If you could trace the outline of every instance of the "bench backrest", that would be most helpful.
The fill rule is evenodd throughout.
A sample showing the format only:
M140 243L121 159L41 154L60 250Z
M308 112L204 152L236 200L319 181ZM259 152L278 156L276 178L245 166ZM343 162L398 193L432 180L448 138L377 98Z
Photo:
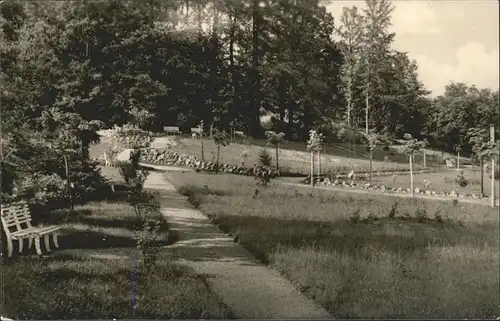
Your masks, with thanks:
M199 128L191 128L191 133L199 133L197 134L201 133L201 129Z
M179 127L173 126L165 126L164 129L165 132L180 132L180 131Z
M243 131L234 131L234 135L237 136L235 135L241 136L245 136Z
M12 232L26 229L32 227L31 223L32 219L30 213L29 208L27 203L23 201L4 205L1 205L1 213L0 217L5 232L7 236Z

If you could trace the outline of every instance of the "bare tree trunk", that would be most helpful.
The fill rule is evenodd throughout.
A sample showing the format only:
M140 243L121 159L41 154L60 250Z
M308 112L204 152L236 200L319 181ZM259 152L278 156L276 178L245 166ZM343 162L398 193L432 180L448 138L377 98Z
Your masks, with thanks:
M279 145L276 145L275 151L276 157L276 169L279 173Z
M216 173L220 172L219 171L219 160L220 150L220 146L218 143L217 147L217 151L216 166Z
M366 108L365 121L365 132L367 136L369 133L369 96L369 91L370 85L368 81L367 86L367 91L365 101Z
M481 193L481 197L485 196L484 195L484 160L482 156L480 156L480 176Z
M494 207L495 207L495 158L492 154L491 173L491 206Z
M259 6L260 2L259 0L253 0L252 15L252 79L253 83L252 84L253 104L251 114L251 118L250 122L252 127L250 134L254 137L260 137L264 135L260 121L261 90L261 82L259 69L260 61L259 34L260 34L261 22Z
M315 152L311 151L310 168L311 172L310 179L310 186L313 187L314 187L314 153Z
M373 152L374 151L370 150L369 155L369 183L373 182L372 181L372 166Z
M317 155L318 159L317 160L317 172L318 182L320 181L321 169L321 153L318 149Z
M69 166L67 157L64 153L63 158L65 166L66 181L67 185L68 200L68 207L69 211L73 211L72 193L70 177L69 172Z
M200 131L200 135L201 149L201 156L203 162L204 160L204 144L203 135L203 131Z
M493 153L491 155L491 206L495 208L495 157ZM493 144L495 143L495 135L494 126L490 126L490 139Z
M412 169L413 163L413 153L411 153L409 157L410 173L410 190L411 188L410 195L413 196L414 194L414 190L413 171L413 167Z

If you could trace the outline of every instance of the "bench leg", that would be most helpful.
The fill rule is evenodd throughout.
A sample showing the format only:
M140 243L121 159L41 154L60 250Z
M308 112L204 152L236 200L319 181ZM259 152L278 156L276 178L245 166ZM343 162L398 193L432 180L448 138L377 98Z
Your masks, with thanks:
M50 252L51 248L50 250L50 236L49 234L45 234L44 237L45 249L46 247L47 252Z
M8 238L7 239L7 245L8 253L8 257L11 257L13 253L13 244L12 239Z
M35 246L37 254L41 256L42 254L42 252L40 246L40 239L37 235L35 238Z
M58 239L58 233L54 232L52 235L53 237L53 241L56 248L59 248Z
M22 253L23 250L24 240L23 238L19 238L18 240L19 244L19 253Z

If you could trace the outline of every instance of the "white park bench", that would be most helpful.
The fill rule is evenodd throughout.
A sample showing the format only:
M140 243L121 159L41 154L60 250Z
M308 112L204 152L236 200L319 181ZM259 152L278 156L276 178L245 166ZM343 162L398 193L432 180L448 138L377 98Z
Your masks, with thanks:
M202 134L202 133L200 128L191 128L191 134L192 138L197 138L201 136Z
M1 221L6 237L8 253L8 256L11 257L13 252L13 240L17 240L19 243L19 253L22 253L23 247L24 239L28 239L28 248L31 248L34 239L36 250L38 255L43 255L40 246L40 239L43 235L46 250L50 253L50 234L52 236L55 247L58 248L59 246L57 238L60 227L58 226L34 227L31 224L32 219L28 205L25 201L21 202L1 205Z
M235 137L239 137L244 138L245 136L244 132L242 131L234 131L234 135Z
M181 133L179 127L175 126L165 126L164 128L163 126L164 132L166 132L168 134L180 135Z
M111 157L105 151L102 156L102 158L104 161L104 166L108 167L116 167L117 165L117 164L116 160Z

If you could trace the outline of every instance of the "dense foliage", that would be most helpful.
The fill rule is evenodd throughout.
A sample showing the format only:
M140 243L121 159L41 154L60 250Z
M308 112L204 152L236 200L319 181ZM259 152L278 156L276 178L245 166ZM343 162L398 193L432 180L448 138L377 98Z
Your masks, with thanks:
M254 137L265 137L260 118L264 115L271 116L271 131L284 133L286 138L306 141L310 130L314 128L325 135L325 142L338 140L363 141L360 129L390 138L402 138L405 132L420 140L427 139L430 146L453 152L460 145L462 155L470 155L477 144L471 141L467 128L485 128L495 124L500 138L498 92L452 82L441 97L432 98L418 78L418 66L407 55L392 48L394 34L390 33L392 6L388 0L367 1L366 10L346 9L340 20L335 22L320 0L289 0L117 1L55 1L45 2L10 0L1 3L1 65L2 137L18 137L19 144L35 132L41 144L30 146L12 146L28 161L32 152L41 161L40 155L51 154L49 162L58 168L48 171L65 178L61 165L63 150L71 160L72 176L77 171L96 173L95 166L88 161L88 145L97 140L96 129L131 124L145 130L161 131L162 126L180 126L185 132L203 121L206 126L227 132L241 130ZM2 178L8 190L16 165L2 161ZM48 141L54 142L55 148L38 147ZM36 171L39 167L28 162L23 164Z

